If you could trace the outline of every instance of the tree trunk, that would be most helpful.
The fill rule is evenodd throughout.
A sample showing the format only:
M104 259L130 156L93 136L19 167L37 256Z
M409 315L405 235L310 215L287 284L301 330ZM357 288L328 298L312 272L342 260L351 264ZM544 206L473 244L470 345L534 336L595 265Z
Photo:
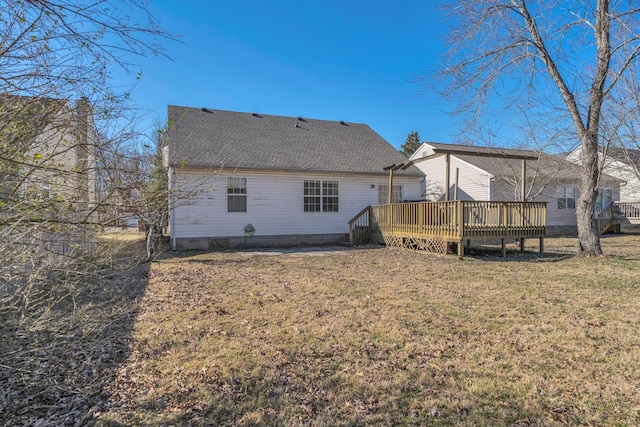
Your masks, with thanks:
M147 254L146 262L150 262L153 258L155 253L156 228L156 224L150 224L147 236L146 244Z
M582 170L580 196L576 208L577 227L579 244L579 256L588 257L594 257L603 255L600 242L599 231L593 219L593 215L598 193L598 180L599 176L598 159L598 149L597 136L592 133L583 136L581 155Z

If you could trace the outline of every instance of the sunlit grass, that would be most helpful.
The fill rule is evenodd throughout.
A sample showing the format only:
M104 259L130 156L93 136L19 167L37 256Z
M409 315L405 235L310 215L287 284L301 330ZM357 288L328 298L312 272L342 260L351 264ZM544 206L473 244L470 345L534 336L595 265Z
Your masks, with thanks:
M325 257L252 256L242 253L209 253L154 262L135 328L132 351L111 391L111 409L98 416L102 424L285 425L561 425L565 424L632 425L640 424L640 324L639 236L617 236L602 240L609 259L584 259L571 257L576 239L546 239L547 255L511 253L506 261L491 253L464 258L436 257L401 249L352 250Z

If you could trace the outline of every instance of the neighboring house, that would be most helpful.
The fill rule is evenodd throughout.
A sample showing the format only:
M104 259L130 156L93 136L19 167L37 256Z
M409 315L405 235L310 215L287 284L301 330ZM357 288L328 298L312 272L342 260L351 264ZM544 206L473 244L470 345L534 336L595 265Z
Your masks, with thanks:
M81 99L72 104L69 100L0 94L0 245L9 243L11 253L6 256L26 254L42 256L57 254L67 256L81 252L93 252L96 248L95 229L84 225L95 220L95 184L94 149L97 136L94 125L92 108L87 100ZM52 262L65 262L63 258L48 259Z
M604 157L601 151L598 156L603 167L602 169L605 174L616 177L622 181L620 189L620 201L627 202L636 202L640 201L640 151L631 149L623 149L616 147L607 147ZM580 158L581 148L579 147L568 155L567 159L573 163L580 164Z
M525 194L527 201L547 201L547 235L576 233L576 202L579 196L578 190L580 175L578 167L566 161L564 155L552 155L529 150L520 150L485 147L467 146L426 142L409 158L426 176L421 188L424 199L436 201L444 200L446 195L445 172L446 164L444 155L435 155L434 149L446 149L469 153L450 155L450 179L449 200L506 201L522 201L522 161L517 159L483 157L482 153L501 154L517 156L537 157L537 160L527 160ZM601 194L600 203L604 206L607 200L620 200L620 180L604 174L601 181ZM457 175L457 194L454 195Z
M619 229L636 229L640 227L640 150L615 147L607 147L604 151L598 153L602 168L603 176L612 176L620 180L619 197L609 197L614 190L607 187L606 182L600 186L604 188L600 195L598 208L605 211L612 201L613 205L610 214L614 216ZM576 164L580 164L581 147L580 147L567 155L567 160Z
M387 202L389 175L384 168L406 162L404 156L367 125L343 122L173 106L168 106L169 144L163 151L169 175L169 228L173 248L181 249L196 248L330 244L347 241L349 220L369 205ZM419 198L421 173L416 167L394 171L393 201L414 200Z
M7 206L20 205L23 212L32 201L37 214L30 217L54 217L71 221L86 220L95 203L95 174L93 150L97 138L94 125L92 108L86 99L77 100L73 106L68 100L19 96L2 94L0 98L0 133L3 154L0 181L0 198L9 202Z

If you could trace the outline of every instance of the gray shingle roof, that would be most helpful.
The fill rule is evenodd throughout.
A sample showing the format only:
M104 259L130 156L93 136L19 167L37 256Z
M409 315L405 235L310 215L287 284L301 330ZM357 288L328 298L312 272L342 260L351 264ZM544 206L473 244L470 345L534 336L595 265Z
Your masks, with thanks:
M169 134L169 164L173 166L216 168L240 168L272 170L387 174L382 168L408 160L403 155L367 125L323 120L174 106L169 105L168 117L171 124ZM412 167L404 171L397 170L397 174L422 175L418 168Z
M640 166L640 150L633 149L629 148L607 147L606 153L608 157L625 163L633 163L638 166Z
M527 156L525 157L533 156L538 157L539 152L532 150L503 148L499 147L491 147L467 145L427 142L425 143L434 147L434 148L446 150L464 151L468 152L470 155L479 154L503 155L516 156Z
M579 182L581 170L579 166L566 160L566 156L562 154L555 155L531 150L522 150L503 148L468 146L427 142L428 144L438 148L456 150L468 150L471 155L456 155L454 156L493 175L498 179L510 179L521 176L521 160L495 157L487 157L475 156L470 153L502 153L510 155L537 156L539 160L527 160L527 178L553 182ZM603 182L617 182L616 178L603 174Z

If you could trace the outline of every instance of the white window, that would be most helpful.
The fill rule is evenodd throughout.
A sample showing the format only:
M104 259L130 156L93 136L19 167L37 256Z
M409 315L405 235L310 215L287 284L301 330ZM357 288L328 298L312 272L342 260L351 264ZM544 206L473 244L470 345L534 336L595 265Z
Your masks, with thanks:
M391 203L401 203L403 200L403 192L402 185L392 185L392 199ZM378 186L378 204L388 204L388 185L384 184Z
M556 198L557 200L557 210L576 210L576 200L578 192L577 188L573 186L557 186Z
M303 188L303 200L304 212L338 212L338 181L305 180Z
M51 179L49 178L44 178L42 182L42 198L45 199L49 199L51 196Z
M323 212L338 212L338 181L322 181L322 208Z
M227 177L227 212L247 212L247 185L246 178Z

